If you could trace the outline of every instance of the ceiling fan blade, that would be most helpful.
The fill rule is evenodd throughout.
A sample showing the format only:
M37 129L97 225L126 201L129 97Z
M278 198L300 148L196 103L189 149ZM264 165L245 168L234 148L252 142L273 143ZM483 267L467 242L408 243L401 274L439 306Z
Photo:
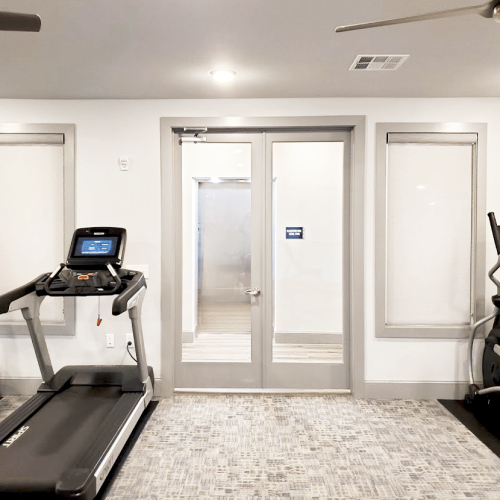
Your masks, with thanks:
M434 19L471 14L477 14L482 15L485 17L491 17L490 13L495 5L499 3L498 0L494 0L485 4L468 7L433 12L425 14L407 17L369 22L342 26L336 27L335 32L341 32L378 27L397 24L401 24Z
M30 14L6 12L0 12L0 31L16 31L39 32L41 27L41 19L38 15Z

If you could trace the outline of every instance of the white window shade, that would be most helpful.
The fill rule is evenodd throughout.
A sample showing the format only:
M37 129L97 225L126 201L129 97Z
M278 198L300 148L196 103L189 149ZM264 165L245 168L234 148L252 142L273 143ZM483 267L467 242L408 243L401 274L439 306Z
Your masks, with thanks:
M56 265L65 260L63 235L64 213L63 176L63 151L61 146L34 146L28 145L10 146L0 145L0 213L7 214L0 222L1 239L0 256L2 264L2 279L0 285L0 294L4 294L32 280L44 272L51 272ZM57 323L64 323L64 317L62 300L49 300L42 302L40 318L42 322ZM24 320L20 311L0 315L0 324L17 323L24 324Z
M386 325L469 325L471 318L471 298L472 180L472 146L468 144L457 145L388 143L387 185L387 277L386 290L387 298Z
M377 202L376 225L376 337L443 338L458 338L467 336L474 321L484 315L484 264L478 257L484 251L485 215L484 198L484 161L478 159L479 134L469 131L443 131L444 125L379 124L377 128ZM455 125L459 130L467 127Z
M0 211L2 215L0 222L0 259L3 279L0 285L0 295L8 292L33 280L44 273L51 273L57 264L64 262L74 228L74 126L63 124L0 124ZM63 298L48 298L41 303L40 318L45 334L67 335L74 334L75 302L73 297ZM0 334L5 335L29 334L20 310L0 315Z

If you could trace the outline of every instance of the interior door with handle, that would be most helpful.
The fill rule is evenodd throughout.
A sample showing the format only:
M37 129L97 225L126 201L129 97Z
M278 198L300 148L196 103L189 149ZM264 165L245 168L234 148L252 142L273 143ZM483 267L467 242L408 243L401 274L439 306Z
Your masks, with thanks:
M273 292L266 297L266 308L263 381L264 387L299 389L349 389L350 291L350 198L351 140L349 131L266 133L266 242L266 289Z
M281 133L208 133L177 146L175 156L181 179L182 235L182 329L176 333L175 358L175 388L262 388L312 390L325 389L349 389L350 289L350 135L349 131L295 132Z
M175 155L182 178L182 331L177 333L175 364L175 388L253 388L262 386L262 320L260 289L263 277L262 268L263 172L260 166L263 154L261 136L256 134L207 134L197 140L181 141Z

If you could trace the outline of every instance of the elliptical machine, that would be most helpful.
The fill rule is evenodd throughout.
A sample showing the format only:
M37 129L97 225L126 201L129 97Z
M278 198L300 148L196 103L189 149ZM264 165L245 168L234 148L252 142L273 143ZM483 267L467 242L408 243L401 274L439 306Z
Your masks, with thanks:
M469 405L475 404L481 399L487 400L490 403L490 396L496 393L500 393L500 282L494 277L494 273L500 268L500 228L497 224L494 213L490 212L488 216L498 257L496 264L492 267L488 274L489 279L497 286L497 293L492 298L494 309L493 313L474 324L472 332L469 338L468 347L469 388L468 393L465 397L465 402ZM485 345L483 353L482 367L483 381L484 388L481 389L474 381L473 368L473 346L477 329L492 319L494 319L493 326L489 334L485 339ZM478 398L478 396L486 396L483 398Z

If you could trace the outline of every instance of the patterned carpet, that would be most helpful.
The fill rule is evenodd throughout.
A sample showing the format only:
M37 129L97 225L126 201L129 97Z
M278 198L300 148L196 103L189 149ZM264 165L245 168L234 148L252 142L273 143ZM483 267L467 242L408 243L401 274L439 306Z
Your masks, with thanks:
M301 500L324 499L351 500L440 500L463 499L500 500L500 460L436 401L392 400L357 400L349 396L221 395L180 395L160 401L123 465L102 495L106 500L173 499L284 499ZM0 401L0 419L4 417L27 398L7 397Z

